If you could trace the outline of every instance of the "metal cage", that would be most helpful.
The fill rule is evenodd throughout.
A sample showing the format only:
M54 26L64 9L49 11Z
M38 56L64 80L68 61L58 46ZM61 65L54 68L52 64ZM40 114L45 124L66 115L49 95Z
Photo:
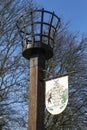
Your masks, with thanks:
M17 25L20 35L22 39L23 52L22 53L24 57L28 59L33 55L39 52L40 52L44 53L46 59L48 59L52 57L53 55L54 38L56 32L59 27L60 23L60 19L57 15L56 16L54 12L47 11L43 9L41 10L33 10L31 9L27 11L20 15L17 20Z

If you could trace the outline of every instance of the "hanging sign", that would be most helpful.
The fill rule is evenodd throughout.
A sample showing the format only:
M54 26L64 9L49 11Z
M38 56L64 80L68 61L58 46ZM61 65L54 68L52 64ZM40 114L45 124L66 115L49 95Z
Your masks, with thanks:
M46 109L49 110L47 111L54 115L59 114L64 111L67 105L68 101L68 76L63 76L65 77L62 77L54 79L47 81L46 82L46 94L45 92L46 96L45 101L46 105Z

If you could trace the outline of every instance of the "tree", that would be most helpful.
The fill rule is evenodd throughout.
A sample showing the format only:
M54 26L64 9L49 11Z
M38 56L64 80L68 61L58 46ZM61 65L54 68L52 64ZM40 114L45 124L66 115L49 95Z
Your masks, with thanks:
M27 129L28 113L28 91L29 91L28 87L29 83L28 79L29 77L29 64L21 55L21 47L20 38L18 34L18 31L16 27L16 20L20 13L26 10L32 8L30 7L34 8L33 2L30 0L22 1L24 0L16 1L18 0L12 1L14 0L5 1L1 0L0 3L0 20L1 18L0 25L0 129L12 129L10 130L19 129ZM46 113L45 126L47 130L61 130L75 130L73 129L80 130L86 130L86 125L87 115L86 104L87 106L86 99L87 95L86 91L87 79L86 80L87 74L87 62L86 64L87 58L87 38L83 37L79 41L77 34L70 33L66 28L66 25L62 25L55 39L55 45L54 52L54 57L47 62L46 67L46 78L57 76L59 76L68 73L73 72L75 73L69 74L69 100L68 105L65 111L59 115L58 116L54 116L50 115L46 110Z
M47 78L51 76L60 76L66 74L66 73L69 74L69 100L68 105L65 111L59 115L55 116L50 115L47 111L46 114L46 121L45 119L46 129L49 130L53 130L51 129L60 130L75 130L73 129L80 130L86 130L87 126L86 127L87 114L87 110L86 108L87 104L86 99L87 101L87 88L86 90L87 84L87 44L87 38L85 37L81 37L83 38L79 39L77 34L69 32L68 30L63 28L63 25L61 29L60 29L58 34L56 38L54 52L54 56L47 64Z
M28 65L26 67L25 64L28 64L22 57L21 54L21 45L19 40L18 31L16 25L16 21L20 13L32 7L33 9L33 2L30 0L23 1L21 0L20 1L14 0L16 1L11 0L7 1L3 1L1 0L0 3L0 129L9 129L13 130L18 128L19 126L19 129L26 127L27 117L25 119L26 112L27 114L26 110L24 113L24 109L28 107L25 97L29 95L27 95L28 84L29 84L27 75L28 71L26 71ZM27 1L27 5L26 3Z

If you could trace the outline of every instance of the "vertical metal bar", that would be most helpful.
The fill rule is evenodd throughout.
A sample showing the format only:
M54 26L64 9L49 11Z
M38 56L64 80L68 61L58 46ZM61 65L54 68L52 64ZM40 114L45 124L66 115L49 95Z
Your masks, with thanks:
M58 18L58 21L56 25L56 29L57 31L59 26L60 28L60 18Z
M48 35L50 38L51 35L51 26L53 21L54 13L55 12L53 12L50 23L49 31ZM48 40L48 44L50 44L50 39L49 37Z
M43 35L42 37L43 29L43 24L44 12L44 7L42 10L41 17L41 21L40 34L40 41L42 44L42 39Z
M29 126L28 130L44 130L44 116L45 100L45 81L43 80L45 76L43 69L45 68L45 60L44 56L40 54L41 55L38 55L34 57L30 58L30 103L29 107L30 105L29 112Z
M25 20L23 15L22 18L21 16L23 23L24 30L23 34L24 32L23 39L23 46L27 47L26 38L26 25Z
M34 39L34 19L33 15L34 13L32 9L31 12L31 34L32 38L31 36L32 40L32 44L33 44L35 40Z
M19 31L19 34L22 41L22 48L24 46L23 42L22 29L18 26L20 26L19 23L21 22L17 21L17 24L16 24Z

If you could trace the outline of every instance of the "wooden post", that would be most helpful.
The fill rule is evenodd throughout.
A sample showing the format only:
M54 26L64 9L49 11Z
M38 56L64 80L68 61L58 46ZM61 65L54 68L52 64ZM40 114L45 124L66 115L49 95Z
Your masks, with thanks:
M43 55L39 54L35 56L34 55L31 59L30 57L30 92L29 92L30 94L29 99L30 97L29 110L29 126L28 130L44 130L44 118L45 102L45 83L44 79L45 75L43 69L45 69L45 57Z

